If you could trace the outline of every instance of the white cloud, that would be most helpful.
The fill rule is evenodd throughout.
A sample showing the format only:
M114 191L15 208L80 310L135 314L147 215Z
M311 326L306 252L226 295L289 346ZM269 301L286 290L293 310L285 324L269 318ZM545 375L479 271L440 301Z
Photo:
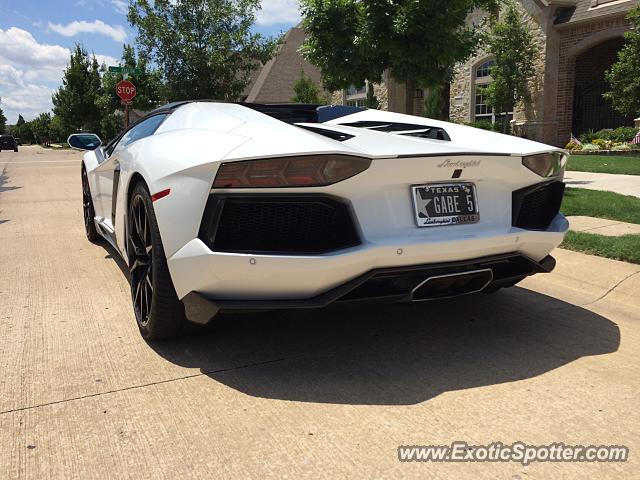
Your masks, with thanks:
M95 56L97 60L100 65L113 66L117 66L121 62L117 59L111 56L107 55L95 54Z
M51 96L61 82L63 71L67 67L71 52L63 46L38 43L29 32L18 28L13 27L6 30L0 29L0 96L2 100L1 106L10 124L16 123L18 114L22 114L28 121L40 113L48 111L52 108ZM95 54L99 64L117 65L118 60L110 56Z
M128 11L128 8L129 4L127 0L112 0L111 4L112 3L115 9L118 13L126 15Z
M93 22L81 21L74 21L66 25L56 24L49 22L48 25L49 29L64 36L71 37L81 33L93 33L105 35L111 37L114 41L123 42L127 36L126 32L123 26L119 25L112 26L107 24L100 20L94 20Z
M39 44L29 32L15 27L5 30L0 29L0 56L7 60L9 64L18 64L36 68L42 66L64 68L67 64L71 53L68 49L58 45Z
M256 23L264 26L287 23L297 24L301 18L299 12L299 5L297 0L262 0L262 8L256 12Z

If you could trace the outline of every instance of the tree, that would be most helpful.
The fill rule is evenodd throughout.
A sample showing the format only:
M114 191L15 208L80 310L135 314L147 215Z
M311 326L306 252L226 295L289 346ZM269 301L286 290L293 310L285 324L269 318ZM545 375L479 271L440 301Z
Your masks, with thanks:
M96 101L101 92L101 81L99 71L100 67L95 56L89 57L88 53L80 44L76 44L74 51L71 53L70 62L64 73L61 86L52 96L54 114L60 118L62 128L67 132L72 133L80 130L87 131L97 131L100 123L100 111Z
M413 113L413 92L418 85L427 87L443 83L450 70L456 63L465 59L474 52L480 31L467 23L467 16L477 8L489 11L494 10L501 0L452 0L444 1L422 0L391 2L387 0L301 0L301 10L303 17L303 26L308 35L302 50L305 57L322 70L324 87L330 90L345 89L352 85L363 86L366 80L376 83L381 81L383 72L387 69L395 80L405 83L407 93L405 112Z
M0 134L5 134L6 124L7 119L1 107L0 110ZM1 103L1 97L0 99L0 105Z
M47 145L50 143L51 136L50 134L51 114L47 112L48 113L42 113L29 123L31 123L31 128L35 141L40 144Z
M490 71L492 82L486 87L487 101L493 108L495 112L503 113L502 128L503 133L507 133L508 125L507 112L512 112L517 104L524 102L530 102L529 82L535 73L535 63L539 53L533 35L524 22L518 9L513 1L509 0L499 20L493 20L487 36L488 49L495 59L495 64Z
M49 140L56 142L65 142L68 136L68 133L65 129L61 118L57 116L53 116L49 123Z
M618 53L618 58L609 71L605 72L605 77L610 87L610 91L604 94L604 97L611 101L615 110L624 115L640 115L640 4L629 12L628 18L632 25L632 29L625 34L626 43Z
M450 83L448 82L431 87L428 91L425 101L425 107L424 116L429 118L443 120L448 120L449 116L449 105Z
M143 56L153 60L161 69L167 88L168 100L181 100L193 98L236 99L249 82L249 74L273 56L277 42L250 31L255 19L255 11L260 5L259 0L131 0L127 17L130 24L137 29L137 43Z
M131 108L147 111L151 110L164 101L163 92L162 76L159 70L150 68L147 59L141 56L137 56L133 46L125 44L123 49L121 66L139 69L140 73L129 79L136 85L136 96L133 100ZM115 138L124 127L124 109L115 91L117 83L124 79L122 73L105 71L102 76L102 85L101 94L96 101L100 109L101 114L100 125L100 134L105 141Z
M319 104L323 103L320 94L320 90L313 80L309 77L305 75L303 71L300 71L300 77L295 82L293 88L295 94L291 100L293 103L314 104Z
M365 107L373 109L378 109L380 105L377 96L375 96L373 84L371 82L367 82L366 88L366 92Z

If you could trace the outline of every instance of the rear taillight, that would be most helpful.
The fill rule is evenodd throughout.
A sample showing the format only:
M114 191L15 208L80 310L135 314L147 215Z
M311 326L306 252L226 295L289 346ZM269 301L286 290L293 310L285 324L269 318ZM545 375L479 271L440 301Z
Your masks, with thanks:
M347 179L364 171L370 167L371 159L351 156L329 154L327 155L319 155L243 161L224 163L220 166L213 185L214 188L245 188L322 186L332 184Z

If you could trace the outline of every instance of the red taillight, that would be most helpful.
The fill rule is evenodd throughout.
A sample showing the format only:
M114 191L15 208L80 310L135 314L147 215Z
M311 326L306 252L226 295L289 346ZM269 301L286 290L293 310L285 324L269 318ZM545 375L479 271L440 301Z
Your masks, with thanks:
M312 156L290 157L224 163L220 166L214 182L213 188L245 188L322 186L332 184L354 176L369 168L371 160L359 157L329 154Z

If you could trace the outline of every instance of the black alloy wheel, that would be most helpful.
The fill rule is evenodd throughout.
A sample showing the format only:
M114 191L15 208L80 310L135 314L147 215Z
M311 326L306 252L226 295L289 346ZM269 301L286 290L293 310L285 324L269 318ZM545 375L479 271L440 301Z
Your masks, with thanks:
M92 242L97 242L101 240L101 237L95 225L95 212L92 200L86 169L83 164L82 169L82 186L83 208L84 225L87 238Z
M133 189L129 203L127 223L127 251L129 259L131 294L136 320L142 336L147 339L157 339L173 337L183 333L185 325L184 307L178 298L170 276L150 195L144 184L140 182Z
M152 276L153 272L153 248L147 211L142 197L138 195L133 198L130 206L129 223L129 256L133 260L130 266L132 297L137 321L143 326L147 326L151 313L153 294Z

